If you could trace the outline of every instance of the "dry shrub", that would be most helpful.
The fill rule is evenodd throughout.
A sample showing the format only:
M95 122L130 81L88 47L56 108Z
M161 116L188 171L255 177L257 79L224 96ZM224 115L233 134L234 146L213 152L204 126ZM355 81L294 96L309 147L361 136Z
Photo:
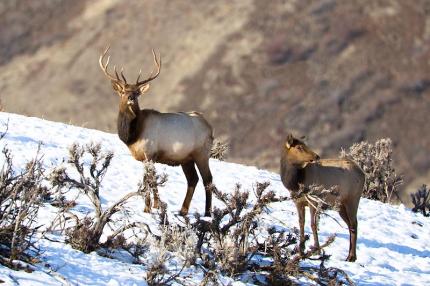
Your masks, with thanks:
M197 246L198 251L202 251L203 243L207 246L202 257L205 262L205 266L210 269L214 262L218 264L223 273L232 276L238 273L245 271L256 252L255 245L250 241L256 239L255 231L258 225L258 217L270 202L278 201L273 191L265 191L270 183L267 182L263 183L257 183L255 193L257 200L250 210L247 210L249 196L249 192L245 191L241 192L241 187L238 183L233 193L229 194L223 193L215 188L215 186L211 186L213 194L224 204L225 208L221 209L215 207L213 211L213 218L210 222L196 214L196 221L194 225L197 231L199 239Z
M181 274L184 268L195 264L196 260L196 253L195 248L197 241L197 237L189 224L184 227L176 225L163 225L161 229L161 236L157 238L151 244L156 250L153 254L148 266L148 270L145 279L149 286L161 285L167 285L172 282L177 280ZM177 264L178 259L181 266L173 271L169 269L169 264L175 264Z
M423 214L425 216L430 216L430 191L427 186L427 185L423 184L415 193L411 194L411 196L412 202L414 206L412 209L413 212L419 212Z
M365 141L353 144L348 151L342 150L340 156L342 158L349 158L353 160L362 168L366 175L366 181L363 194L362 195L363 197L388 203L393 202L393 195L397 195L397 188L402 182L401 177L397 175L393 165L393 161L392 157L393 153L392 146L392 141L388 137L383 139L380 139L373 144L371 144Z
M19 264L12 261L17 260L31 262L32 256L38 251L34 245L34 235L40 226L36 224L36 219L40 208L45 200L49 195L48 189L41 184L45 178L44 171L39 153L39 148L34 159L30 160L21 171L14 171L13 160L11 152L6 146L2 152L5 159L0 174L0 263L9 267L15 268L19 268Z
M217 273L213 271L206 271L204 277L199 285L200 286L222 286L225 284L220 283L218 277Z
M294 200L301 200L303 199L307 201L309 205L315 208L317 215L328 209L335 210L339 210L340 205L340 201L338 200L339 194L339 186L333 186L328 189L322 185L313 184L309 186L304 186L303 184L299 184L299 188L298 192L292 192L290 197ZM334 205L327 202L333 200L328 200L329 196L334 198Z
M75 226L71 228L67 228L65 231L66 237L67 237L66 242L70 244L74 248L87 253L91 252L99 247L99 236L95 232L93 228L94 224L91 218L85 217L84 219L78 220Z
M70 206L62 206L57 217L59 224L63 223L63 231L65 226L65 220L72 218L75 222L74 226L65 228L66 240L74 248L87 253L95 250L101 246L100 241L104 229L107 223L111 220L112 216L121 210L123 206L130 197L141 196L140 190L129 193L104 210L102 208L99 194L102 181L105 175L113 157L113 152L101 152L101 144L95 144L91 143L84 147L74 144L69 148L69 156L68 163L73 166L78 175L77 178L70 175L65 167L59 167L53 171L50 178L53 185L61 190L62 188L78 190L81 195L85 195L90 201L94 209L94 217L88 217L80 218L70 210ZM108 245L113 243L109 240L113 240L124 231L130 228L143 226L145 223L130 223L118 229L108 239ZM84 162L83 157L87 154L91 156L91 161L88 167Z
M164 186L167 181L167 175L165 174L158 175L154 163L151 161L145 161L144 164L144 173L142 182L139 185L139 192L141 192L145 199L145 207L144 211L148 213L151 212L151 205L157 210L160 206L160 201L158 191L158 187ZM153 204L151 204L151 194L153 197Z
M196 247L200 257L197 263L205 271L204 282L200 285L217 285L218 273L232 277L251 273L255 276L264 277L267 283L262 283L259 279L259 284L266 285L294 285L297 280L302 277L316 281L322 280L325 274L320 267L304 267L299 263L303 260L317 254L334 241L334 236L330 237L319 249L312 249L300 256L294 246L298 239L297 231L292 233L280 228L272 226L265 230L261 228L260 217L266 210L270 203L286 200L286 198L277 198L273 192L267 190L269 183L256 183L254 193L256 198L255 202L249 202L249 192L241 190L241 186L237 185L234 191L230 194L223 193L213 187L213 193L223 204L224 208L214 208L212 221L196 215L196 221L193 225L199 239ZM340 270L336 273L342 273L329 281L338 285L351 285L345 273ZM319 259L326 261L329 257L324 254ZM333 267L329 273L336 271ZM262 258L266 263L260 263ZM306 193L310 195L314 193Z
M229 148L228 142L225 140L215 140L211 149L210 157L216 159L221 160L221 161L225 160L226 156L228 152Z

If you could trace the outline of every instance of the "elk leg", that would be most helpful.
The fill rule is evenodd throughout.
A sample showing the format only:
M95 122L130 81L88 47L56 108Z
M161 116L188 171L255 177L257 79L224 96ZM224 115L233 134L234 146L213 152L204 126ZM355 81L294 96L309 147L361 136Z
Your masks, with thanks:
M180 211L180 215L184 216L188 214L190 203L194 193L194 191L199 179L193 161L191 161L181 165L182 168L184 173L187 180L187 186L188 184L186 196L182 205L182 207Z
M351 206L350 208L345 208L347 215L348 215L349 223L348 228L349 226L350 240L350 244L349 253L347 258L346 261L353 262L356 260L356 246L357 238L358 224L356 215L358 206L354 208L354 207Z
M310 206L311 222L311 226L313 234L314 240L314 248L319 250L316 252L319 253L320 253L319 247L320 248L318 236L318 229L319 215L315 208L314 208Z
M346 260L350 262L352 262L356 261L356 250L357 234L358 226L357 219L355 218L351 220L349 229L350 235L350 247L349 254Z
M299 222L300 236L299 248L299 252L302 256L304 254L305 246L304 223L305 225L305 207L303 204L297 203L296 206L298 213Z
M348 216L346 212L345 206L343 205L341 205L339 211L339 213L341 217L345 222L348 226L349 229L350 224Z
M204 159L195 161L198 168L202 178L205 189L206 197L205 212L205 216L211 216L212 193L212 175L209 166L209 160L210 159L206 158Z
M346 261L348 261L352 262L356 260L356 250L357 230L357 220L355 216L353 216L353 218L348 214L347 209L344 205L341 205L339 212L339 213L343 220L347 223L349 231L349 238L350 242L348 258L347 256Z

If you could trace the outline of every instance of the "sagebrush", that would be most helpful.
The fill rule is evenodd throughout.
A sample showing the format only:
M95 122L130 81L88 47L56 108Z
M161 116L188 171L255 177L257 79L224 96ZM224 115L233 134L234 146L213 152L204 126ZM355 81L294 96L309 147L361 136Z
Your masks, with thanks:
M73 219L75 223L69 227L64 226L67 239L66 240L73 247L87 253L97 249L101 244L100 239L108 222L110 222L114 214L118 213L130 198L143 195L141 189L127 194L110 206L104 209L102 207L100 197L100 190L103 179L107 171L113 157L113 152L102 152L100 144L91 143L85 146L74 144L69 148L69 157L67 163L72 166L79 175L76 177L71 175L64 166L57 168L52 172L51 179L53 186L58 187L60 192L63 189L75 189L88 198L94 209L94 217L87 217L81 218L70 210L70 205L62 206L58 217L61 224L61 218L68 217ZM136 222L126 224L114 231L114 234L110 235L108 239L112 240L124 231L141 224ZM89 166L85 164L83 157L90 154L91 160ZM113 243L108 241L108 245Z
M411 199L414 206L413 205L412 211L422 213L422 215L426 216L430 216L430 191L427 185L423 184L415 193L411 194Z
M396 197L398 199L397 191L399 186L402 182L402 178L396 172L393 163L393 152L391 139L387 138L377 140L374 144L369 143L365 141L353 144L348 151L342 150L340 154L340 158L349 158L353 160L362 168L366 175L366 182L362 196L369 199L378 200L387 203L393 202Z
M233 277L252 273L256 276L265 277L267 282L261 285L293 285L301 276L317 282L327 276L327 272L320 271L321 267L304 267L300 266L301 261L319 253L334 240L334 235L317 249L312 249L300 256L295 246L298 236L297 231L289 232L285 229L273 226L267 228L261 225L261 217L269 210L269 204L286 200L288 198L277 198L273 191L268 190L269 182L255 184L254 192L255 200L251 202L249 191L242 191L239 184L231 194L224 193L213 187L213 193L223 204L224 208L214 208L212 221L208 221L197 215L194 225L198 238L197 250L205 273L205 279L211 284L216 278L218 273ZM327 279L334 285L349 285L353 284L344 272L338 270L339 275ZM320 256L321 266L328 257L324 255ZM264 265L259 262L263 257L266 262ZM261 280L250 280L262 284ZM330 272L337 271L333 267Z
M43 203L49 196L48 189L42 184L45 177L45 170L43 167L39 153L39 148L34 159L27 162L23 169L17 171L13 164L13 157L11 152L6 146L2 151L4 158L4 162L0 174L0 263L9 267L15 268L19 268L19 264L12 262L15 260L25 261L30 262L35 254L37 254L37 249L34 245L34 236L39 227L36 220L39 210Z

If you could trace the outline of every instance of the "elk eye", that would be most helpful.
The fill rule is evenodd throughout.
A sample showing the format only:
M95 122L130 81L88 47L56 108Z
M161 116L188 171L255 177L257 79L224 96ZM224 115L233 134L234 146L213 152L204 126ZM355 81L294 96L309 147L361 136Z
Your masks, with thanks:
M297 150L303 151L303 149L304 151L303 146L299 145L297 148L299 149Z

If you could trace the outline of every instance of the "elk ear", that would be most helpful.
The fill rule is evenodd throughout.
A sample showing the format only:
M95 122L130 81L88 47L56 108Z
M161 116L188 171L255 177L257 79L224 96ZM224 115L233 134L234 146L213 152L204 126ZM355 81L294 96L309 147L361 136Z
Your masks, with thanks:
M149 84L146 84L144 85L140 87L139 86L139 91L141 95L146 92L149 88Z
M114 91L119 92L123 91L122 90L122 87L119 83L115 81L111 81L112 87L114 90Z
M287 149L290 149L293 143L294 139L294 138L290 132L287 136L285 145Z

